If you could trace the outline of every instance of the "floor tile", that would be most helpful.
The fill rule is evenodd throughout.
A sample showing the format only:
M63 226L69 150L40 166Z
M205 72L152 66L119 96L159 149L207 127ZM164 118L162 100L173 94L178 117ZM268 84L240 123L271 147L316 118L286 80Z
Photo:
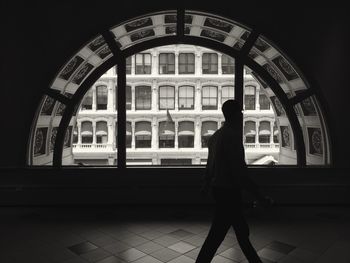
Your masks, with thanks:
M220 256L222 256L226 258L228 258L235 261L241 261L245 259L245 257L243 253L240 249L234 248L230 248L225 251L221 253L220 252Z
M115 256L110 256L108 257L96 262L97 263L126 263L126 262L119 258Z
M272 261L276 261L276 262L286 256L284 255L286 254L281 253L271 249L267 248L264 248L260 250L259 249L258 254L259 256L270 260Z
M138 246L135 248L147 254L149 254L156 251L161 249L164 248L164 247L154 242L150 242L152 241L145 243Z
M279 252L285 254L287 254L294 250L297 247L288 244L277 241L273 241L273 242L267 245L266 247Z
M163 262L155 258L148 255L148 256L143 257L135 261L132 262L134 263L163 263Z
M117 254L130 248L131 248L131 246L122 242L118 241L117 241L113 243L102 247L104 250L108 251L113 254Z
M84 242L82 243L68 247L71 251L79 255L85 253L89 252L90 251L99 248L93 244L89 242Z
M165 247L171 246L172 245L180 241L179 240L179 239L173 237L168 235L164 235L164 236L154 239L153 242L155 242Z
M95 262L103 259L112 255L108 252L100 248L98 248L96 249L91 251L87 253L81 254L81 256L89 262Z
M134 248L130 248L132 249L129 249L120 253L117 255L116 256L122 259L127 262L131 262L136 260L142 257L146 256L146 254Z
M181 241L179 242L174 244L168 247L168 248L176 251L182 254L183 254L190 251L191 250L195 249L196 247L187 243Z
M192 235L194 234L192 233L182 229L178 229L178 230L171 232L167 235L169 235L179 238L181 238L182 239Z
M177 258L170 261L168 262L171 263L195 263L195 260L192 259L188 257L185 256L181 256Z
M171 260L180 256L181 256L181 254L173 250L166 248L162 248L164 249L158 250L150 254L153 258L154 257L163 262L167 262Z

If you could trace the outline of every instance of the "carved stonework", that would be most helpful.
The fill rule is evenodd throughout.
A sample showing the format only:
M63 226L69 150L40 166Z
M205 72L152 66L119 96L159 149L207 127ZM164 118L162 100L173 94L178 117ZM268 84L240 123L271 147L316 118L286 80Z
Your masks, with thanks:
M34 146L34 156L37 156L45 154L46 150L46 142L47 132L48 128L46 127L44 128L37 128L35 135Z
M286 78L288 81L293 80L299 78L297 74L290 64L281 56L279 56L272 60L275 65L276 65Z
M47 116L51 115L55 104L55 99L51 98L53 97L47 96L46 96L42 109L40 115L49 115Z
M54 149L55 143L58 129L59 128L56 127L52 128L50 142L50 148L49 146L51 153Z
M233 27L234 26L228 23L217 19L211 18L206 18L204 25L205 26L215 28L226 32L230 32L232 29Z
M105 41L103 37L101 36L99 37L93 41L88 45L89 47L92 51L96 51L98 49L103 45L105 44Z
M155 35L154 30L150 29L146 30L143 30L133 34L130 37L131 41L133 41L133 42L140 39L153 36Z
M84 60L84 59L78 56L75 56L65 67L60 74L59 77L63 79L68 80L69 78L72 74L79 66Z
M290 134L288 126L280 126L281 131L282 135L282 147L285 147L290 148L291 144L290 140L291 140Z
M82 81L88 74L93 68L93 65L89 64L91 63L86 63L77 73L74 77L72 81L74 83L79 85Z
M128 32L144 27L152 25L152 21L151 18L143 18L129 23L125 25L125 28L127 32Z
M308 128L309 144L309 150L310 154L321 155L323 154L322 135L321 130L318 128Z
M204 29L203 31L202 29L201 36L207 37L221 42L223 42L224 41L226 37L222 34L211 30Z

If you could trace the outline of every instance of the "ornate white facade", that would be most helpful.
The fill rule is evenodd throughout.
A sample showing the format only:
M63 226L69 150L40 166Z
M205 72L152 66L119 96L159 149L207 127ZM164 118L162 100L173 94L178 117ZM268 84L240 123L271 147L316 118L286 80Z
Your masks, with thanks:
M224 120L221 110L221 106L225 99L233 98L234 75L231 73L234 65L230 67L223 55L206 48L183 45L170 45L141 52L149 55L137 57L133 56L128 67L127 81L130 91L127 95L127 165L140 164L151 164L155 165L170 164L205 164L207 157L206 138L215 131L213 127L219 128ZM73 155L75 163L110 165L116 164L117 152L117 116L116 93L117 77L115 68L111 68L92 86L90 95L86 95L78 115L76 129L74 133ZM247 164L267 164L278 160L279 156L278 131L275 125L275 114L259 83L249 73L245 72L244 139ZM179 66L181 54L194 54L194 72L182 74ZM209 74L203 73L203 64L215 73ZM182 87L188 87L187 97L183 97ZM164 57L166 63L160 61L160 54L172 54ZM203 54L215 54L212 59L207 55L203 60ZM87 96L91 96L91 101L85 104ZM101 89L106 89L107 93L99 93ZM160 87L166 87L161 95ZM163 126L165 123L169 124L165 130ZM145 72L150 74L138 74ZM192 67L183 66L187 69ZM139 94L142 94L141 101Z

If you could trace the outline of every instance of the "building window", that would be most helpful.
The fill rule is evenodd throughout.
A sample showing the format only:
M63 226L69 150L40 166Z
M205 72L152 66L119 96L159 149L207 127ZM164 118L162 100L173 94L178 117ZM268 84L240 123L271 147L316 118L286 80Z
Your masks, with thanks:
M255 110L255 87L253 86L246 86L244 90L245 94L245 110Z
M84 144L91 144L93 141L93 132L92 123L88 121L85 121L81 123L81 142Z
M132 127L131 122L126 122L126 148L131 148L132 142Z
M179 74L194 74L195 72L195 55L192 53L180 53L179 56Z
M217 108L217 87L215 86L204 86L202 89L202 110L216 110Z
M108 134L107 123L104 121L100 121L96 123L96 143L102 144L106 144L108 141Z
M279 143L279 130L276 124L276 121L274 124L273 131L274 135L273 136L273 142L275 143Z
M175 55L172 53L160 53L159 56L159 74L175 74Z
M217 74L218 72L218 55L215 53L204 53L202 57L202 73L205 74Z
M244 123L244 133L245 143L255 143L256 129L255 122L251 121L248 121Z
M126 86L126 94L125 92L126 98L126 110L131 110L132 98L131 86Z
M78 129L77 125L75 125L73 133L73 144L79 143L78 142Z
M132 57L130 56L126 58L126 74L131 74L132 66Z
M270 103L268 98L265 94L261 93L260 92L259 97L260 110L269 110L270 108Z
M175 107L175 88L172 86L160 86L159 89L159 108L160 110L165 109L174 109Z
M137 86L136 89L135 97L135 101L136 105L135 106L136 110L150 110L151 108L151 102L152 98L151 93L151 87L149 86Z
M202 148L207 148L208 146L208 142L210 137L214 134L218 127L217 124L217 122L213 121L207 121L202 123L201 136L201 140Z
M190 121L181 121L183 122L179 122L178 133L178 147L181 148L193 148L194 146L194 123Z
M92 109L93 99L93 93L91 88L86 94L84 97L82 104L82 105L81 109L84 110L90 110Z
M107 87L103 85L96 87L97 102L96 109L99 110L106 110L107 108L107 91Z
M194 108L194 87L192 86L182 86L180 87L179 88L179 98L178 102L179 106L178 105L179 110L195 109Z
M151 54L145 53L140 53L135 55L135 59L136 63L135 67L136 71L135 74L151 74Z
M222 100L221 102L222 104L228 100L230 100L234 99L234 87L232 86L223 86L222 89L222 93L221 100Z
M261 121L259 127L259 143L270 143L270 139L271 133L270 128L271 130L270 123L271 122L265 121Z
M159 148L174 148L175 134L175 127L174 122L163 121L165 122L159 122Z
M235 63L234 59L229 56L223 54L222 57L222 74L234 74L234 63Z
M152 136L151 129L151 124L150 122L142 121L140 122L136 122L135 127L135 147L138 148L151 148L151 134Z

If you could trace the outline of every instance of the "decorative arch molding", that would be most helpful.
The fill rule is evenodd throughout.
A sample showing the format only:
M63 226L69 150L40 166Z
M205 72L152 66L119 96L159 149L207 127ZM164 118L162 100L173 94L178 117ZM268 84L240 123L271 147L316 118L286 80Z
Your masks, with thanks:
M242 106L243 87L248 83L243 83L243 67L248 66L253 75L261 85L263 89L269 90L269 100L273 97L279 101L284 111L284 118L278 116L277 124L283 123L285 118L289 123L288 127L289 131L296 142L296 162L298 166L303 167L307 165L305 141L308 124L304 121L300 123L294 109L295 105L303 105L305 100L312 99L315 105L318 121L317 128L321 131L323 144L325 147L321 165L331 164L331 139L326 117L319 101L323 101L319 92L314 85L310 85L291 60L286 56L271 42L257 32L232 20L211 14L188 10L178 9L150 14L127 21L101 33L78 51L61 69L49 87L45 92L44 96L51 96L56 102L64 105L64 111L60 121L56 138L52 164L57 167L62 166L62 157L67 129L76 119L76 114L83 96L105 71L117 64L118 87L126 87L126 58L136 53L152 48L160 46L180 43L205 47L225 54L235 59L235 76L234 80L235 96ZM125 134L126 118L125 111L125 89L121 88L118 97L118 134ZM34 151L38 130L37 123L41 115L41 108L40 106L33 125L28 152L29 164L34 164L33 159ZM118 168L124 168L126 160L125 140L118 136ZM151 24L143 25L139 23L142 19ZM50 119L55 119L54 114ZM49 125L46 129L52 129Z

